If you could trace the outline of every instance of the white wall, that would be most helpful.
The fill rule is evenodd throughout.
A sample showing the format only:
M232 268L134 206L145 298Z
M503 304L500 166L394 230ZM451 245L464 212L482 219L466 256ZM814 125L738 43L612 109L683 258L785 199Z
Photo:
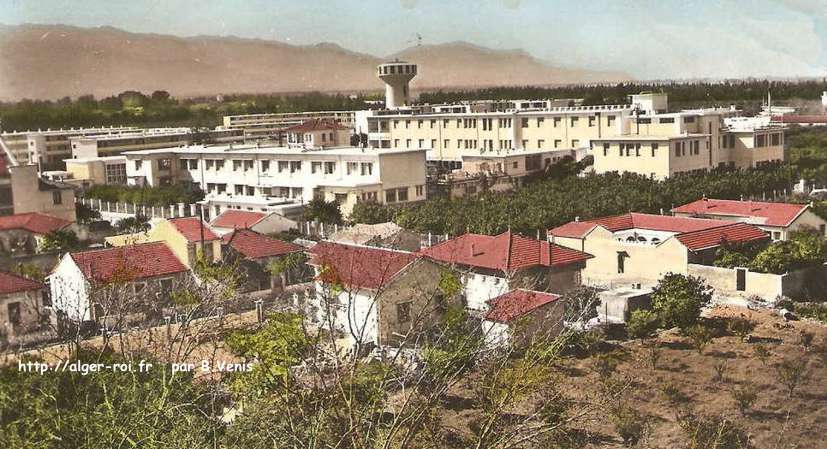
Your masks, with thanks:
M467 273L463 279L467 304L468 309L484 312L489 310L489 306L488 301L510 291L508 279L475 273Z
M89 301L89 286L83 274L70 255L66 253L49 277L53 308L66 314L67 318L77 321L86 321L92 319L92 313Z

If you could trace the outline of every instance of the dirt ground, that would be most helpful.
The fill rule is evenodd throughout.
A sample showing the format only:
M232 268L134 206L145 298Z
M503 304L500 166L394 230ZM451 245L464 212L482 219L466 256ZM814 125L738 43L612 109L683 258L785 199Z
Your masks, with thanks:
M827 429L827 325L812 321L786 321L770 310L752 310L730 306L715 308L707 315L711 318L744 317L757 322L747 342L735 335L716 336L699 354L686 338L672 331L662 332L655 340L661 354L654 370L651 365L648 349L638 341L621 342L622 350L628 357L620 363L614 376L631 382L622 401L651 418L651 435L640 447L665 448L685 447L685 434L676 422L677 407L672 405L663 391L665 385L672 385L689 398L681 406L690 408L700 414L722 416L733 421L749 434L755 448L787 449L798 448L827 448L825 433ZM594 368L595 360L591 357L583 359L568 359L566 363L570 375L565 378L566 390L573 396L598 393L602 380ZM580 425L597 440L590 447L624 447L607 413L599 412ZM787 389L779 383L777 365L785 359L798 359L806 364L809 378L789 396ZM757 399L749 412L742 416L731 391L742 386L747 381L756 386ZM771 352L765 363L755 356L754 348L758 344L764 345ZM802 331L812 334L814 338L807 351L802 343ZM718 378L716 365L724 364L722 380Z

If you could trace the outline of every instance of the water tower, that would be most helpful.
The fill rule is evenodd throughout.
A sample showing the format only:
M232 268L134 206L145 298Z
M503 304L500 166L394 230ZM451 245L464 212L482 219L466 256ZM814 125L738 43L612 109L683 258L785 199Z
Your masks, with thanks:
M416 64L395 60L396 61L380 64L377 68L377 75L386 85L386 95L385 106L389 109L395 109L409 104L409 82L417 73L417 68Z

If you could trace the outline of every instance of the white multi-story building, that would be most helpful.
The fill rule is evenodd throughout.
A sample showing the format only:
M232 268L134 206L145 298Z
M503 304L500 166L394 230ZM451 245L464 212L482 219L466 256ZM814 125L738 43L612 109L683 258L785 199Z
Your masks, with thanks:
M213 144L236 143L243 143L244 139L243 132L239 130L216 130L194 131L190 128L183 127L179 128L164 128L135 130L128 132L112 133L72 137L70 138L72 158L80 159L101 157L116 156L124 152L129 151L160 148L197 143Z
M313 120L322 120L334 122L349 128L353 127L356 111L316 111L312 112L272 113L233 115L223 116L223 128L227 130L241 130L247 139L272 138L279 138L286 128L297 125Z
M358 201L373 201L384 204L393 204L424 200L426 196L425 150L418 149L404 150L375 149L344 146L321 147L309 142L322 142L321 134L336 137L336 132L317 127L313 131L297 130L302 136L303 142L282 147L257 144L247 145L191 146L129 152L125 153L127 178L130 184L152 186L188 183L202 189L206 194L205 201L210 207L210 212L216 214L228 208L267 211L275 210L287 203L305 203L316 197L338 202L344 214L348 215Z
M62 161L72 156L72 150L70 139L78 137L102 135L117 135L123 133L131 133L138 132L139 128L131 127L96 127L92 128L77 128L48 130L3 132L0 137L17 164L38 164L45 170L62 168Z

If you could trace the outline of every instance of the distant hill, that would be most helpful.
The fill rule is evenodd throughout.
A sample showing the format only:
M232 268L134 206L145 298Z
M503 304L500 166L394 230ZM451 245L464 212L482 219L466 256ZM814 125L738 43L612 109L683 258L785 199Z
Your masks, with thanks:
M26 25L0 27L0 99L53 98L91 94L100 97L131 89L146 92L163 89L177 96L211 95L218 93L257 93L311 91L352 91L382 89L382 84L374 77L375 66L383 60L393 58L406 59L421 65L419 75L414 81L412 88L471 87L506 85L553 84L630 79L625 74L556 68L520 50L493 50L461 42L413 47L386 58L350 51L330 42L302 47L275 41L229 37L200 36L184 38L166 35L132 33L110 27L82 28L60 25Z

